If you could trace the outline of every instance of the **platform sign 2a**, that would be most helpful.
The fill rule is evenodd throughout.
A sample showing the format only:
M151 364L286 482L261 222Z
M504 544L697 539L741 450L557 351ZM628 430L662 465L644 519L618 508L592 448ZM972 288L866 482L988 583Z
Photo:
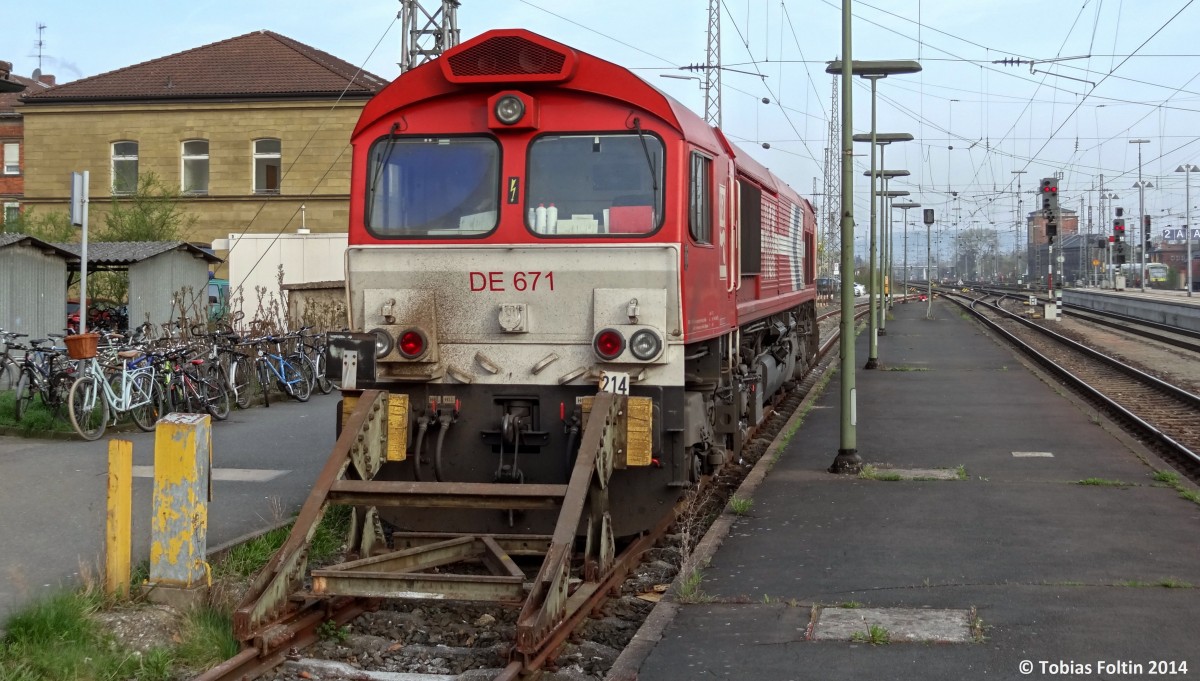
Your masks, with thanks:
M1163 231L1163 238L1167 241L1184 241L1186 227L1166 227ZM1191 239L1194 240L1200 239L1200 227L1191 227Z

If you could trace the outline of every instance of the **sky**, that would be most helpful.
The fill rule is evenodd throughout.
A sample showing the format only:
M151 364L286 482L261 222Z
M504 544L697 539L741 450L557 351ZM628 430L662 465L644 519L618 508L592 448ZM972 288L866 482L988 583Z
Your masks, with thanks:
M1041 178L1059 175L1062 205L1084 212L1084 229L1099 233L1111 223L1096 207L1101 185L1130 216L1138 214L1138 172L1148 183L1143 206L1158 228L1185 223L1185 174L1174 172L1181 164L1200 163L1200 50L1193 37L1200 20L1200 3L1192 0L857 0L853 1L852 59L920 60L922 72L877 81L876 131L912 133L915 140L887 147L884 168L909 170L910 177L891 180L889 189L911 191L909 199L936 211L938 226L996 228L1006 249L1016 242L1018 177L1025 211L1034 209L1033 189ZM28 76L40 65L65 83L261 29L274 30L388 78L395 78L402 40L398 0L260 0L236 2L229 0L120 0L120 11L97 11L95 3L78 0L0 0L5 26L0 59L13 62L15 73ZM824 171L833 85L824 63L841 57L841 0L721 0L722 126L729 138L818 205L823 203ZM457 16L463 40L493 28L523 27L626 67L696 111L703 112L705 97L698 80L661 77L693 75L681 67L706 61L707 0L462 0ZM869 220L869 144L855 144L855 218L862 235ZM852 96L855 134L871 131L870 84L856 78ZM1200 178L1193 178L1192 205L1200 217ZM908 211L908 223L922 228L920 211ZM441 4L420 0L428 11Z

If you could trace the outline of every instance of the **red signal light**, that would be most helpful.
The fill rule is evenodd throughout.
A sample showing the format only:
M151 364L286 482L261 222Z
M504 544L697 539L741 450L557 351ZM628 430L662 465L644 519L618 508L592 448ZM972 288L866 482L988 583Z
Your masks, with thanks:
M612 360L621 355L625 347L625 339L619 332L613 329L604 329L596 335L594 342L594 348L597 354L602 358L608 360Z
M426 338L423 332L418 329L408 329L400 334L397 346L401 355L408 359L414 359L420 356L425 352L426 346Z

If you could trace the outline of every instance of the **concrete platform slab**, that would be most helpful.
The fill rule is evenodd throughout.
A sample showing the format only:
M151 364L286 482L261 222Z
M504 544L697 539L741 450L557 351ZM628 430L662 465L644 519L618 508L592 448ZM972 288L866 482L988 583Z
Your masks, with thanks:
M813 626L810 640L825 641L858 641L871 636L871 628L876 627L883 631L886 637L881 643L971 643L975 640L972 634L972 610L896 608L835 608L823 607L815 609Z

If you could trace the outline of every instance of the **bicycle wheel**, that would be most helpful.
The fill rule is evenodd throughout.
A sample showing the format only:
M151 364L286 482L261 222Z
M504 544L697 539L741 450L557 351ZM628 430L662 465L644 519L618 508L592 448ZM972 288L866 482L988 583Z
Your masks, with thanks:
M66 401L71 387L74 383L76 378L75 374L61 371L52 375L49 385L42 394L43 402L55 417L59 417Z
M197 386L201 391L205 400L205 409L214 419L222 421L228 418L231 407L231 401L229 393L224 382L220 380L215 380L210 376L209 378L201 379Z
M331 393L334 387L332 381L326 377L326 372L327 358L324 348L318 348L314 364L316 383L316 389L322 394L327 394Z
M272 378L270 370L263 361L256 362L256 388L261 394L264 407L270 408L269 390Z
M238 355L232 360L229 366L229 383L234 395L236 405L241 409L246 409L250 406L253 380L253 373L250 361L247 357Z
M300 402L307 401L311 395L316 382L315 367L311 359L306 354L298 353L288 356L288 362L294 366L298 371L302 380L305 384L302 390L299 384L295 384L294 395ZM303 393L303 397L300 397L301 392Z
M161 417L160 409L162 401L160 394L161 388L151 375L143 373L136 376L132 382L131 391L131 401L137 403L145 401L145 403L131 409L130 414L136 426L143 431L150 432L155 429L157 421Z
M32 402L35 392L33 377L29 370L23 370L18 379L16 386L15 413L15 420L20 421L27 412Z
M283 372L287 390L291 396L301 402L305 402L310 398L312 383L312 370L311 365L306 358L301 355L289 355L283 363Z
M8 391L14 388L19 380L20 371L16 363L9 359L7 355L0 355L0 392Z
M101 383L93 376L83 376L72 385L68 398L68 411L72 425L78 434L86 440L93 441L98 439L104 434L108 419L108 404Z

